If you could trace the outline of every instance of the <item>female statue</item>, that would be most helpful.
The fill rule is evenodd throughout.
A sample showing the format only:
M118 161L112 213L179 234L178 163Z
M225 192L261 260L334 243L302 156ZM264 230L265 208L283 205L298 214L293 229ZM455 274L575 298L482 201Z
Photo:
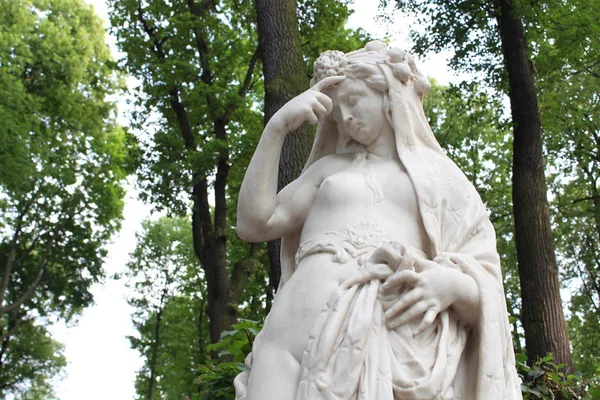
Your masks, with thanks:
M495 247L495 234L478 193L452 161L445 156L423 115L422 100L430 84L417 70L411 55L376 41L357 51L346 54L335 51L324 52L315 64L313 86L280 109L267 124L242 184L238 207L238 235L249 242L282 238L282 282L270 313L246 363L247 370L235 379L237 398L251 400L313 400L317 399L404 400L444 399L493 400L521 398L503 292L499 260ZM276 195L278 161L285 136L306 121L318 126L312 151L302 175Z

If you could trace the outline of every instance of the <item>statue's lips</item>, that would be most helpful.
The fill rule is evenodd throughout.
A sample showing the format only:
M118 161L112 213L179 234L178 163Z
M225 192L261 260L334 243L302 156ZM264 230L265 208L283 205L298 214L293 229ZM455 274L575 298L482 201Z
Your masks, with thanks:
M347 131L355 135L358 134L362 127L362 124L358 123L347 124Z

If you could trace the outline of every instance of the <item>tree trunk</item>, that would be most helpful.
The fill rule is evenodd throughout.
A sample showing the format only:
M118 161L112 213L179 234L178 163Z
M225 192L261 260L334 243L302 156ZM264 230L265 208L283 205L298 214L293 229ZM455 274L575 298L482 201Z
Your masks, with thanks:
M550 224L542 149L541 127L539 111L535 89L535 74L527 52L523 26L515 11L512 0L497 0L499 14L497 18L504 57L510 83L510 96L514 136L513 183L513 199L517 256L518 261L522 298L522 319L529 362L533 362L543 357L549 352L553 354L555 362L565 364L568 372L573 371L567 331L562 306L555 253L555 246Z
M154 339L152 345L150 364L150 374L147 395L147 400L152 400L153 394L156 378L156 373L157 363L158 351L160 344L160 326L162 319L163 307L161 299L161 306L157 312L156 317L154 333Z
M257 23L264 77L265 91L264 107L266 124L275 113L286 103L309 87L309 79L306 72L306 67L302 57L302 50L296 14L296 0L256 0L257 18ZM278 186L279 190L298 177L308 156L312 142L311 127L305 123L297 130L288 135L283 146L279 167ZM270 274L271 285L275 291L278 286L281 274L279 255L280 251L280 240L268 242L268 252L271 265Z

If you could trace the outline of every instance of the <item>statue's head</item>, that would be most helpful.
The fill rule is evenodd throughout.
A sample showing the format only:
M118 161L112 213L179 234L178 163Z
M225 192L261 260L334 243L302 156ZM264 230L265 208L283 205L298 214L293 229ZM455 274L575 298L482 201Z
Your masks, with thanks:
M372 91L379 93L380 98L376 103L381 104L379 111L383 117L375 116L377 110L372 108L370 112L376 122L382 119L393 129L398 149L418 143L440 149L423 114L422 100L431 87L430 82L417 68L413 57L405 51L398 48L390 48L382 41L371 41L364 48L348 53L334 50L326 51L315 61L313 69L314 73L311 83L312 86L326 77L337 76L345 76L346 80L332 88L330 92L336 106L336 91L342 87L351 85L367 87ZM351 132L354 128L343 126L340 122L343 118L335 116L335 110L330 117L320 123L311 156L308 165L325 155L338 151L345 146L348 141L346 133Z
M406 85L410 85L421 98L429 91L431 85L425 76L417 69L413 57L405 51L394 47L390 48L384 43L380 41L371 41L362 49L348 53L335 50L324 51L315 62L313 68L313 77L311 81L311 86L323 79L330 76L346 76L347 78L364 80L369 87L384 92L389 90L389 78L383 69L390 69L394 78Z

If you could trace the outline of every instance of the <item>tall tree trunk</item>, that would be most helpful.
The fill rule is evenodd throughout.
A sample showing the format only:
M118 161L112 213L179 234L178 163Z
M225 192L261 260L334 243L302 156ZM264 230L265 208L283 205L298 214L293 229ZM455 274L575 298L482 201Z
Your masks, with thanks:
M160 344L160 328L161 326L163 309L162 300L161 301L161 305L156 315L154 334L154 339L152 345L151 355L150 362L150 374L147 394L146 397L147 400L152 400L154 388L156 380L156 373L157 363L158 351Z
M522 298L522 319L529 362L533 362L551 352L556 362L565 364L568 372L572 371L572 363L568 335L561 302L554 241L551 229L542 151L541 124L535 89L535 74L527 53L524 29L511 0L496 0L499 13L497 18L504 57L510 83L510 95L514 136L513 183L513 197L516 243Z
M265 96L264 107L266 124L275 113L286 103L309 87L309 79L306 72L306 67L302 57L302 50L296 14L296 0L256 0L257 22L265 86ZM279 167L278 186L279 190L298 177L308 156L312 142L311 127L305 123L297 130L287 136L282 151ZM280 240L268 242L268 252L271 265L270 279L273 289L278 288L281 272L279 256L280 250Z

